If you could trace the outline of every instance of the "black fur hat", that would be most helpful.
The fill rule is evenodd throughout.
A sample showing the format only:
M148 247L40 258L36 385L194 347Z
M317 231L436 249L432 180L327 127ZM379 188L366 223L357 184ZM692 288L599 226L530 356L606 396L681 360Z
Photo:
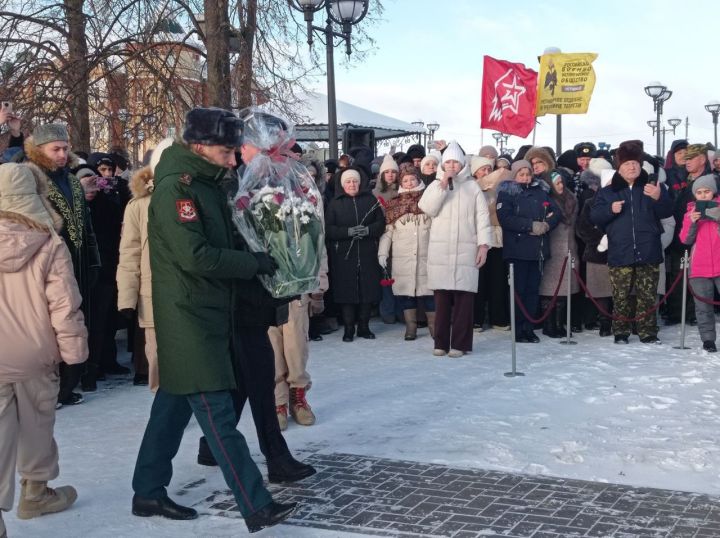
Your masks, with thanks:
M236 147L242 145L243 122L231 112L220 108L203 108L197 107L188 112L185 119L185 129L183 133L183 140L188 143L193 143L205 145L220 145L228 147Z
M629 140L621 143L618 147L615 154L616 166L619 168L624 162L631 161L635 161L642 165L644 158L644 152L643 143L639 140Z
M426 152L424 147L420 144L414 144L409 147L406 153L406 158L410 157L410 163L413 158L418 158L422 159L426 156Z

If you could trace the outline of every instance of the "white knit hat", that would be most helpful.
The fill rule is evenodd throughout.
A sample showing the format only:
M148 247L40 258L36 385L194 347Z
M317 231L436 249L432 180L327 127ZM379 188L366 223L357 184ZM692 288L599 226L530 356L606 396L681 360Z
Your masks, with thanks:
M387 170L394 170L399 173L399 168L396 162L389 153L384 156L384 157L379 170L379 176L381 177L383 173Z
M171 146L173 142L173 138L166 138L159 142L152 152L150 160L150 166L153 174L158 163L164 150Z
M611 169L603 169L600 174L600 187L603 188L610 184L615 173L615 169L609 168Z
M603 158L599 157L597 158L592 158L589 163L588 168L594 175L600 177L602 170L612 169L612 164Z
M464 166L466 162L465 154L459 145L456 141L451 141L448 145L442 155L442 164L444 165L447 161L452 160L459 162L460 164Z
M471 174L474 175L477 171L479 169L483 167L488 166L492 169L494 164L493 160L485 157L479 156L473 156L471 162L470 169L471 167Z

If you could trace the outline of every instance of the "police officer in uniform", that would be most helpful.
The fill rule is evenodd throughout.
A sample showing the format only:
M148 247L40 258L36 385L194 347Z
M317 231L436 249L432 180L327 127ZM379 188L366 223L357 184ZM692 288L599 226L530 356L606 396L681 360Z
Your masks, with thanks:
M158 515L173 519L195 519L197 511L176 504L168 497L166 489L172 476L172 460L178 451L184 430L193 414L196 418L251 533L282 521L292 513L297 503L277 504L264 486L260 472L251 458L244 436L236 429L236 416L231 393L236 387L233 365L233 306L238 282L253 278L258 274L273 274L277 266L267 254L245 252L234 248L233 226L226 196L219 184L228 169L235 165L235 148L242 143L242 122L230 112L214 108L195 108L187 114L183 139L164 150L155 172L155 188L149 209L148 222L154 313L158 347L159 383L137 460L133 481L132 514L144 517Z

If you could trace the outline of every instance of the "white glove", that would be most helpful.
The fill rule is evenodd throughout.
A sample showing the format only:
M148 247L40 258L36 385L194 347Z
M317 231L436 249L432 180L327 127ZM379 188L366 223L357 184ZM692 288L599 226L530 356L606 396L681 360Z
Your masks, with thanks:
M387 267L387 261L388 257L385 255L378 255L378 261L380 266L384 269L388 268Z
M604 252L608 250L608 239L607 235L604 235L601 239L597 247L597 251L600 252Z

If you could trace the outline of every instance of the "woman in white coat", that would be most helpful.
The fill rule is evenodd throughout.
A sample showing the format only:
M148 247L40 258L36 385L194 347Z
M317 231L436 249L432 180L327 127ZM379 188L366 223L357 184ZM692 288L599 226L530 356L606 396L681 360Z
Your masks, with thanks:
M388 203L385 208L386 228L379 245L378 258L381 267L386 268L390 255L392 261L393 293L402 305L406 327L404 340L415 340L417 332L417 307L420 302L427 315L429 331L433 334L435 313L434 298L427 286L427 259L431 219L420 210L418 203L426 186L419 180L420 172L415 166L403 164L400 169L400 180L399 195Z
M491 240L491 230L487 203L480 187L471 177L464 152L454 140L445 148L437 179L428 186L419 203L420 209L432 218L428 255L428 287L433 290L436 308L434 340L435 344L434 355L459 357L472 350L474 294L478 291L478 269L484 265Z

